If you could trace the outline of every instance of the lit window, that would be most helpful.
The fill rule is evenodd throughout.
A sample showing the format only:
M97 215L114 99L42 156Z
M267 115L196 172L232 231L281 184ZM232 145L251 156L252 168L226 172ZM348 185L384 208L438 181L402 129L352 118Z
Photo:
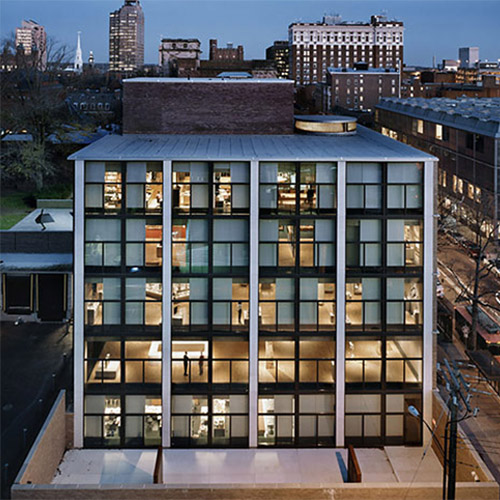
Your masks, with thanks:
M436 124L435 137L439 140L443 140L443 126L439 124Z
M417 131L419 134L423 134L424 132L424 124L423 120L417 120Z

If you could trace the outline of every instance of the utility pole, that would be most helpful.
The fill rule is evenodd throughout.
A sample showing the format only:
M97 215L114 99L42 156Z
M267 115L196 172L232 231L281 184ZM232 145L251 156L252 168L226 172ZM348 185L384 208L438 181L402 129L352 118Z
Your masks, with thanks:
M480 393L490 395L490 393L472 388L470 383L466 381L465 376L461 373L459 365L454 359L451 367L447 359L444 359L444 367L438 362L437 369L445 382L445 386L449 396L447 404L450 412L449 419L445 427L444 465L443 476L443 500L455 500L456 490L457 445L458 433L458 423L468 418L477 416L479 408L471 408L470 401L473 393ZM448 473L448 486L446 492L446 476ZM463 410L463 415L459 415Z

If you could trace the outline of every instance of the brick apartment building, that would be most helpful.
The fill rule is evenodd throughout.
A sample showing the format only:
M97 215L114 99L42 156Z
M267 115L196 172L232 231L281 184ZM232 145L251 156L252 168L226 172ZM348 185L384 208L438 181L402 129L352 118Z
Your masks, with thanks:
M369 68L401 68L403 60L403 22L399 21L388 20L385 16L372 16L369 23L353 23L341 22L340 16L324 16L322 23L292 23L289 27L289 42L291 53L290 77L299 85L306 85L326 81L328 67L342 67L353 68L357 62L366 62Z
M382 99L376 109L376 127L384 134L422 150L436 155L439 159L438 186L438 194L445 210L449 209L465 222L475 221L480 212L485 218L484 229L489 231L499 223L500 211L500 98L460 98L456 99L442 98L424 99L420 98L408 99Z
M238 45L237 47L233 47L233 43L228 43L226 47L222 48L218 47L218 41L215 39L211 39L209 42L209 60L214 61L226 60L235 61L244 61L244 50L242 45Z
M382 97L399 97L400 77L396 69L388 68L372 68L368 69L366 64L358 65L354 68L328 68L326 84L318 84L322 92L322 111L328 113L335 107L347 110L360 111L372 111Z

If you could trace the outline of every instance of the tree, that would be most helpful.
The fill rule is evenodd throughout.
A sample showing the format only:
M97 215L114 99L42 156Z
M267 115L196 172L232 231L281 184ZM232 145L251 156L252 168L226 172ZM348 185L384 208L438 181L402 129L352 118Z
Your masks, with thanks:
M491 219L489 215L493 206L492 196L483 193L483 199L474 200L473 206L466 211L467 215L461 219L456 206L445 207L440 203L441 222L439 229L446 233L455 232L461 228L467 228L475 239L474 243L467 243L467 240L463 239L464 245L468 250L474 262L473 272L469 275L460 275L454 268L450 269L461 291L455 302L465 302L471 305L471 326L467 341L468 347L475 352L478 343L477 330L479 319L480 308L491 311L500 312L500 308L494 302L498 287L488 287L485 283L487 279L494 279L495 260L486 258L489 252L494 255L498 255L498 233L500 228L498 223Z
M55 134L68 119L69 115L65 97L65 88L60 84L59 77L68 60L68 49L52 39L47 40L45 49L26 55L22 50L15 47L15 38L12 34L3 40L0 52L3 61L11 61L10 71L3 71L0 83L0 118L2 126L1 136L11 133L26 134L26 140L7 144L2 149L0 168L3 179L16 183L28 184L38 190L42 188L45 181L55 173L56 169L52 162L48 145L51 135Z

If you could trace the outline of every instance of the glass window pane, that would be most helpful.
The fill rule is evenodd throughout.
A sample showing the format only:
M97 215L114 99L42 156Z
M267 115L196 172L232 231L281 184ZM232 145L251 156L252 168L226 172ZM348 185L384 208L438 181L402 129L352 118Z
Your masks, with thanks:
M381 164L377 163L347 163L347 183L381 183L382 179L382 173Z
M120 303L116 302L104 302L103 305L103 324L111 325L112 324L120 324L121 320L120 315L121 312Z
M120 220L100 219L86 219L86 241L118 241L121 239L120 230Z
M336 204L336 190L335 186L323 185L318 186L319 192L319 209L331 209L335 208Z
M144 185L133 184L131 185L127 185L127 208L144 208Z
M103 204L103 194L102 189L103 189L101 184L97 185L86 185L85 190L85 206L91 208L102 208Z
M332 184L336 182L336 163L328 163L316 163L316 183L321 184L319 183Z
M121 248L119 243L106 243L102 246L104 246L104 266L119 266L121 263Z
M146 162L127 162L127 182L135 182L146 183Z
M146 221L143 219L126 219L126 237L127 241L146 241Z
M387 173L388 183L421 183L422 181L423 166L419 163L389 163L387 167Z
M130 243L126 245L126 266L142 266L144 263L144 245L140 243Z
M261 162L259 167L260 175L260 183L265 183L267 182L272 183L276 183L278 179L278 164L276 163L265 162Z
M91 162L85 162L85 182L97 182L102 183L104 182L105 168L105 162L95 162L89 161Z
M235 219L227 220L215 219L213 223L214 231L214 241L248 241L248 221L244 219Z

